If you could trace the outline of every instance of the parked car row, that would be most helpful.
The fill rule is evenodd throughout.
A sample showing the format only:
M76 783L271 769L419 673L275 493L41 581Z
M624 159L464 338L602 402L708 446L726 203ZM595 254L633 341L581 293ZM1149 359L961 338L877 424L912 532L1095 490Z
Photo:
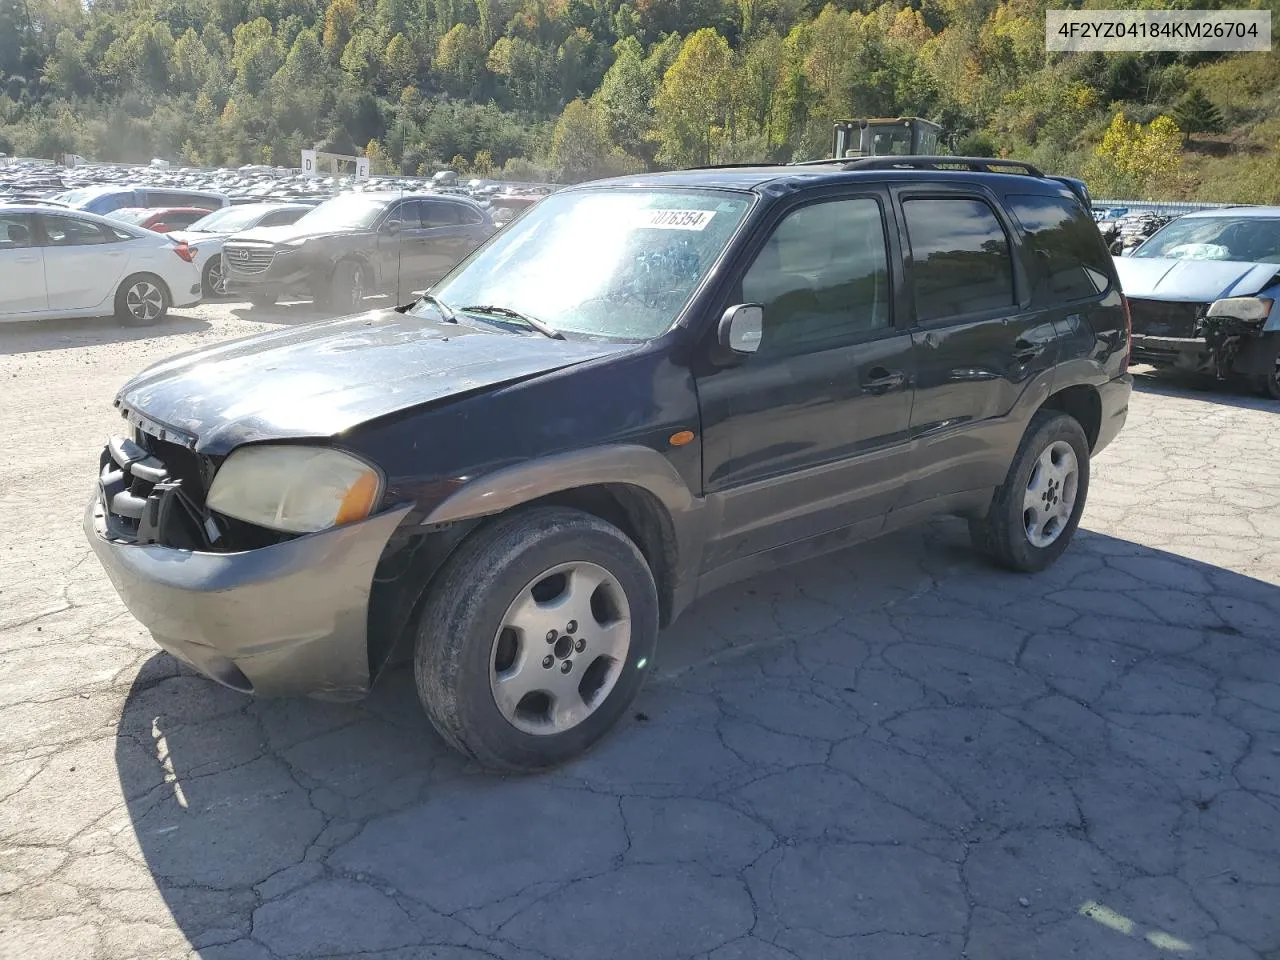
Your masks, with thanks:
M194 208L118 208L108 216L41 203L0 205L0 321L113 314L125 324L159 323L170 307L190 305L205 297L239 295L258 305L272 304L282 296L306 296L324 309L352 312L371 294L391 294L399 303L414 299L497 230L489 211L465 196L408 194L397 193L348 193L316 206L282 203L227 206L211 211Z

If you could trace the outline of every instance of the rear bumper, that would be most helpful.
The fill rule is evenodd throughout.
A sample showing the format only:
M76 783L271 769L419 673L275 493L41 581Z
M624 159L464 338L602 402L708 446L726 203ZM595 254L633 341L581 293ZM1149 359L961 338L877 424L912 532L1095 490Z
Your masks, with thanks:
M1201 371L1209 368L1211 357L1207 341L1201 337L1186 338L1149 336L1134 333L1132 337L1131 360L1137 362L1192 371Z
M100 497L94 494L82 522L87 539L128 609L151 633L161 647L209 677L235 689L267 695L305 694L332 700L356 700L367 692L370 680L367 646L368 605L374 570L390 536L409 509L405 506L357 523L246 552L208 553L151 545L136 545L108 539Z
M1125 373L1098 388L1101 405L1101 417L1098 436L1091 453L1096 454L1106 447L1118 434L1126 422L1133 382L1132 375Z
M202 285L198 278L195 283L190 285L185 289L180 288L172 290L173 306L178 307L184 307L193 305L199 303L202 298Z

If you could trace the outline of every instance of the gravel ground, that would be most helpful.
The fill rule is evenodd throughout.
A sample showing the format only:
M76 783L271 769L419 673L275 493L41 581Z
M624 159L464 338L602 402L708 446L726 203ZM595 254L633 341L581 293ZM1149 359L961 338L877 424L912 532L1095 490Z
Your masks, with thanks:
M1027 578L994 571L968 552L962 525L947 520L723 591L692 608L664 637L656 670L629 719L589 757L547 776L502 780L467 765L443 747L420 712L407 670L393 671L360 706L248 699L180 669L124 610L82 539L79 523L103 441L116 423L109 401L127 376L162 356L305 318L305 305L261 311L225 303L181 311L160 329L126 332L106 322L12 326L0 330L1 436L0 496L0 957L237 959L338 957L534 960L770 960L836 958L1280 958L1280 408L1243 394L1148 382L1135 394L1128 429L1096 462L1088 511L1074 546L1051 572Z

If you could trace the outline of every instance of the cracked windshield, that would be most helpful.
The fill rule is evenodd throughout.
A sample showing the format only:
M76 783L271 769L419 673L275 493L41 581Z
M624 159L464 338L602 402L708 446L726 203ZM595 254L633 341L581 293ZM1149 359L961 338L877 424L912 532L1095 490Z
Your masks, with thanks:
M1278 0L1196 8L1166 0L1110 8L1013 0L0 0L0 646L0 960L1280 960L1280 58L1271 47Z

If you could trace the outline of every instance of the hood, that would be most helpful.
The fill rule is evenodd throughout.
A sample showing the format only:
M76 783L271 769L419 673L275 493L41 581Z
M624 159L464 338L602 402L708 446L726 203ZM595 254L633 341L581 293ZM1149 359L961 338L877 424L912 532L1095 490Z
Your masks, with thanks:
M505 332L406 315L392 309L274 331L177 356L147 369L123 387L115 403L129 413L186 436L179 437L199 451L218 456L243 443L271 439L335 436L374 418L526 378L631 348L628 343L555 340L533 333Z
M263 242L276 244L298 241L316 237L326 237L340 234L344 236L355 236L369 231L353 228L344 228L331 225L322 226L313 224L305 224L300 221L294 224L269 227L258 227L235 233L232 239Z
M1253 295L1271 286L1280 271L1280 265L1229 261L1122 257L1114 258L1124 294L1133 298L1206 303L1227 297Z

